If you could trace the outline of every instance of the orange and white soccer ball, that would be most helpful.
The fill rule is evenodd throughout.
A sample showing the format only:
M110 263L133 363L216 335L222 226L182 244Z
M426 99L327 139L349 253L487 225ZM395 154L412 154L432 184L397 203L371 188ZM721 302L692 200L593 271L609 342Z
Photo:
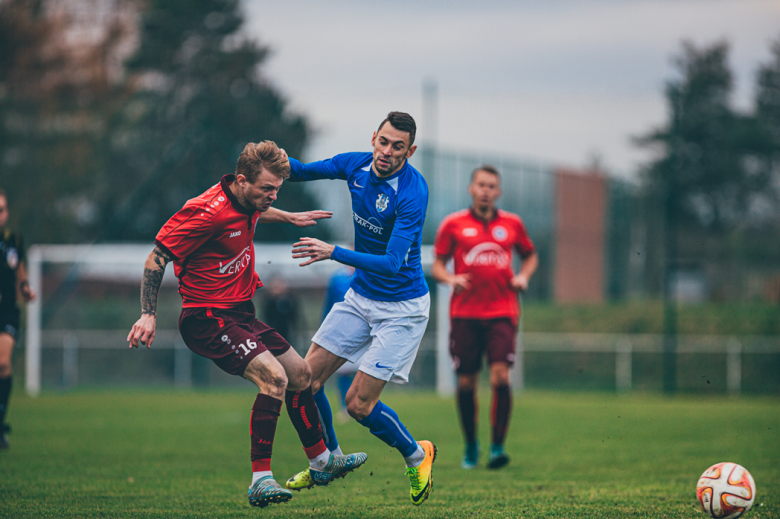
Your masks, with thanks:
M718 519L735 519L740 517L750 509L754 502L756 490L754 481L750 473L740 465L734 463L724 462L712 466L705 471L699 479L697 486L697 498L703 510L712 517Z

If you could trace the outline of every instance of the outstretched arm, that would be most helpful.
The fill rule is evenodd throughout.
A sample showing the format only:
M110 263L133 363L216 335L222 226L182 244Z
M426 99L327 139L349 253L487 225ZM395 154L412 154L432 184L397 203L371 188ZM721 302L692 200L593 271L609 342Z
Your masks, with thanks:
M357 252L329 244L313 238L303 238L293 245L293 258L311 258L299 266L305 266L315 262L327 259L332 259L341 263L385 276L393 276L399 271L402 263L411 246L412 241L406 238L397 236L391 236L384 256Z
M325 179L337 179L346 180L347 176L344 169L345 155L338 155L330 159L308 163L303 163L293 158L289 158L290 166L291 167L289 181L294 182L309 181Z
M130 347L138 347L139 343L146 344L147 348L151 347L155 335L157 300L159 290L166 266L173 258L157 245L146 259L141 288L141 299L142 313L141 317L133 326L127 338Z
M287 223L292 224L298 227L305 227L317 224L316 220L323 219L328 219L332 217L333 213L329 211L319 210L295 213L285 211L272 207L259 215L258 219L258 223Z

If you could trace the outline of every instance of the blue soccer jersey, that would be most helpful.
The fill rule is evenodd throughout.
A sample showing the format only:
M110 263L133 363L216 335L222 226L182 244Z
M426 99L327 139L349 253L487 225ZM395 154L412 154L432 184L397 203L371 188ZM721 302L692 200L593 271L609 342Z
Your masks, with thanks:
M381 256L388 252L388 244L392 238L400 238L412 242L395 275L385 275L369 271L355 264L356 271L350 285L355 292L369 299L380 301L401 301L423 296L429 292L424 276L421 263L422 232L428 203L428 189L426 181L418 171L406 162L402 168L390 177L380 178L372 171L372 152L340 154L330 159L306 164L290 158L291 171L290 182L326 179L337 179L346 180L351 194L355 237L355 252ZM338 259L338 247L334 253L334 259Z

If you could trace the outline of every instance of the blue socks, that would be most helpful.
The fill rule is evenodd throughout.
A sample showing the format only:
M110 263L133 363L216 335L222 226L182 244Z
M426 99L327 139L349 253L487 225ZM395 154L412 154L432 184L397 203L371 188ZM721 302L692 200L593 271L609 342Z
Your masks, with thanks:
M368 428L372 434L390 446L396 448L405 459L415 456L419 448L417 443L401 421L393 409L378 401L369 416L358 422ZM320 389L313 397L318 409L323 430L323 439L327 447L331 452L335 452L339 446L333 426L333 417L331 407L323 389Z
M323 427L323 439L328 450L332 452L337 451L339 444L333 426L333 417L331 408L323 387L317 393L312 396L317 406L320 417L320 421Z
M409 432L401 422L396 413L389 407L378 401L369 415L358 423L369 429L372 434L380 439L390 446L395 448L401 453L404 458L408 458L417 452L418 445Z

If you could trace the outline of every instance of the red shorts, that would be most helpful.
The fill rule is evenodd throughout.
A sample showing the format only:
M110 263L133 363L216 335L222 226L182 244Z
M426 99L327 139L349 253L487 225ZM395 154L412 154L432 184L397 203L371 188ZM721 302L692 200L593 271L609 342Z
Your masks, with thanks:
M179 329L186 346L195 353L212 360L218 367L229 374L241 376L252 359L264 351L269 351L275 356L283 355L291 346L276 330L255 318L255 308L250 300L228 309L204 307L183 308L179 320Z
M487 352L487 361L489 365L498 362L505 362L511 367L514 363L516 346L515 341L517 327L511 318L485 319L464 319L456 318L451 320L450 353L457 374L469 375L479 372L482 366L482 359L483 353Z

